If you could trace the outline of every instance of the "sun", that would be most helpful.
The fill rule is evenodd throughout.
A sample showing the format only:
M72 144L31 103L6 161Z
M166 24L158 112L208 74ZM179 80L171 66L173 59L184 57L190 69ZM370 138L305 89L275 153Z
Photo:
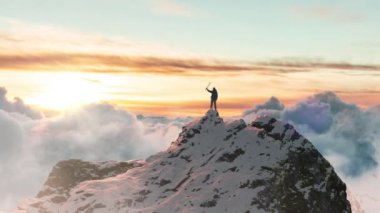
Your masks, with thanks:
M87 79L85 75L81 73L54 73L56 74L46 76L46 85L43 90L42 93L33 98L31 101L32 103L44 108L61 111L67 109L81 105L101 101L101 96L99 90L96 84L98 83Z

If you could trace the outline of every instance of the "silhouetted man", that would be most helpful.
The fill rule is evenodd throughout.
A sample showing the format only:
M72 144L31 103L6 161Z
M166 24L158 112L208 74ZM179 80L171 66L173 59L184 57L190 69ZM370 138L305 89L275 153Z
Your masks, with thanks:
M214 86L213 89L214 90L209 90L207 86L206 90L211 93L211 98L210 109L212 109L214 105L215 112L216 110L217 112L217 107L216 102L218 98L218 94L216 89L215 88Z

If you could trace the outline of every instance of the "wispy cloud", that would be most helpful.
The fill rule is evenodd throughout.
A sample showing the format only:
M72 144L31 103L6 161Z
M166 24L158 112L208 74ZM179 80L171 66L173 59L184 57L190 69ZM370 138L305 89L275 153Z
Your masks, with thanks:
M90 35L50 26L43 26L7 19L0 19L0 23L6 23L8 27L0 31L0 70L45 71L72 71L114 73L144 73L190 75L213 75L222 73L226 75L237 75L242 72L252 72L263 75L279 75L288 73L311 72L323 69L333 69L344 72L358 70L363 70L375 73L380 73L380 65L354 64L342 62L334 63L319 61L285 59L280 61L271 61L263 63L221 60L199 54L177 51L162 45L133 41L120 37L109 37L98 35Z
M5 26L0 28L0 45L2 54L13 53L22 53L26 54L64 52L65 53L96 53L122 55L161 55L165 53L165 55L186 55L186 53L164 45L145 41L133 40L124 37L116 36L106 36L98 34L88 34L60 27L49 25L44 25L0 17L0 26Z
M254 63L232 62L225 62L218 60L208 59L204 60L200 59L178 58L147 56L141 56L108 54L72 53L55 52L53 53L17 54L0 54L0 70L41 71L75 71L101 73L147 73L162 74L185 75L218 75L222 73L226 75L236 75L242 72L253 72L264 75L274 75L290 73L309 72L317 71L321 69L334 69L342 72L360 70L375 72L379 75L380 69L380 65L370 65L343 63L312 63L308 62L288 63Z
M293 12L297 15L304 17L312 18L322 20L324 21L344 23L349 22L347 23L357 22L363 20L364 17L362 15L348 10L343 7L339 7L328 5L299 5L292 8Z
M194 10L188 6L178 2L174 0L155 0L153 1L154 7L154 9L162 13L179 16L190 17L194 16L196 14Z

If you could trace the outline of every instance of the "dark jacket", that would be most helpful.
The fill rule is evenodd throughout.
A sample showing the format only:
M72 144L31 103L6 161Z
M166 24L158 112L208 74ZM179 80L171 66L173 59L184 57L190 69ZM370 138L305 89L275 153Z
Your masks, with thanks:
M217 100L218 98L218 94L216 89L215 88L212 90L210 90L206 88L206 90L212 94L211 97L212 100Z

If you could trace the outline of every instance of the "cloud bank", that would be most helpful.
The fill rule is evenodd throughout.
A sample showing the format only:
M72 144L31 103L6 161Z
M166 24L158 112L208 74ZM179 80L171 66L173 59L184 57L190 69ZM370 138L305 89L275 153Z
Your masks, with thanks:
M34 196L41 187L53 165L61 160L75 158L94 161L105 160L119 160L140 159L165 149L176 138L184 123L192 119L190 118L167 119L169 118L136 116L106 103L91 104L66 112L62 115L51 117L38 117L32 109L23 104L21 99L12 102L6 99L4 88L0 94L0 173L0 198L0 210L9 211L16 206L19 201L25 198Z

